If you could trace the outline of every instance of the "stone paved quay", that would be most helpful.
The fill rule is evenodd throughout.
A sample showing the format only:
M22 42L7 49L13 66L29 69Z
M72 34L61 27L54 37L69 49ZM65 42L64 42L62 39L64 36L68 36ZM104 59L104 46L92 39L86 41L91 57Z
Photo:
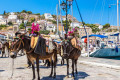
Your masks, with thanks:
M77 76L75 80L120 80L120 70L118 69L111 68L107 68L107 67L103 65L104 66L98 66L98 64L97 65L94 63L106 64L112 64L110 65L114 64L115 65L116 63L118 67L119 65L119 61L117 60L100 59L96 58L87 58L81 57L79 58L78 69L78 75L75 76ZM14 73L12 78L10 78L12 73L12 59L10 58L0 58L0 80L32 80L32 69L30 69L26 68L26 56L21 56L23 57L17 57L15 60L14 69ZM59 60L56 71L57 72L57 76L56 79L50 78L48 76L50 73L50 68L47 68L43 66L40 66L40 74L41 80L74 80L71 77L71 71L72 69L70 68L70 75L69 77L71 78L65 78L66 72L66 65L62 66L60 66L60 62ZM70 67L71 67L71 61L70 63ZM118 61L118 65L117 63ZM42 65L41 63L40 65ZM95 64L92 64L93 63Z

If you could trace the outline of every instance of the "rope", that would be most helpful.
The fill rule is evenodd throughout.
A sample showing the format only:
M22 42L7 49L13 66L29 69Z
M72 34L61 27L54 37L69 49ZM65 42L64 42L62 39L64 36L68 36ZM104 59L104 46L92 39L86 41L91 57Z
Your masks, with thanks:
M102 23L102 20L104 12L105 4L105 0L103 0L102 5L102 10L100 22Z
M12 70L11 79L13 77L14 71L14 59L12 59Z
M82 16L80 12L80 10L78 6L77 1L75 0L77 7L81 20L85 31L87 37L87 32L85 28L85 25L83 21Z
M90 22L92 22L95 11L98 3L98 0L97 0L93 11Z

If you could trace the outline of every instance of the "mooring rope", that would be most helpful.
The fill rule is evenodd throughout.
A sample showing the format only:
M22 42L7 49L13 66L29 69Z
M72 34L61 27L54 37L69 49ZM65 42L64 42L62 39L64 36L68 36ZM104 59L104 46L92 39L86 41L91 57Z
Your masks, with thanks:
M12 59L12 70L11 79L13 77L14 69L14 59Z

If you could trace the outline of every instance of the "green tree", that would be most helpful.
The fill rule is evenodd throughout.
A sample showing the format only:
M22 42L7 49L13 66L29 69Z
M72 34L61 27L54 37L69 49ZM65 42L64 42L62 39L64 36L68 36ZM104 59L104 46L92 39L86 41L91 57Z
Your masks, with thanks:
M57 17L56 15L52 15L52 16L55 20Z
M52 21L53 24L57 24L57 22L53 20Z
M96 33L100 31L100 29L98 28L99 27L94 24L90 24L90 26L89 26L92 30L93 33Z
M28 14L32 14L32 12L31 11L27 11Z
M8 22L9 27L10 26L14 24L12 22Z
M32 23L31 22L27 22L26 26L27 25L28 26L32 26Z
M22 16L20 16L20 19L24 19L24 17Z
M6 15L6 12L5 9L3 15Z
M45 19L45 16L43 15L41 15L41 19Z
M21 13L27 13L27 11L26 10L22 10Z
M21 23L19 27L20 29L24 29L25 27L24 28L24 23Z
M40 34L44 34L48 35L50 32L51 31L45 30L40 30L39 32Z
M40 13L35 14L38 15L40 15Z
M110 26L110 24L108 23L104 25L103 24L103 29L108 29Z
M30 19L31 21L32 24L35 20L35 18L32 18Z
M66 21L67 20L63 21L63 25L66 30ZM70 25L69 21L67 21L67 22L67 26L69 29Z

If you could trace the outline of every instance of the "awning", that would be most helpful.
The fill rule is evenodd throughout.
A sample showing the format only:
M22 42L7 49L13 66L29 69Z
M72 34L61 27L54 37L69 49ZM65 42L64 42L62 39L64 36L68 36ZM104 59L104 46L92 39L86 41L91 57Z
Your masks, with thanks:
M95 37L104 38L108 38L108 36L101 35L93 34L88 36L91 37ZM86 36L84 36L80 39L87 38L87 36Z
M114 34L110 35L111 36L119 36L119 33Z

